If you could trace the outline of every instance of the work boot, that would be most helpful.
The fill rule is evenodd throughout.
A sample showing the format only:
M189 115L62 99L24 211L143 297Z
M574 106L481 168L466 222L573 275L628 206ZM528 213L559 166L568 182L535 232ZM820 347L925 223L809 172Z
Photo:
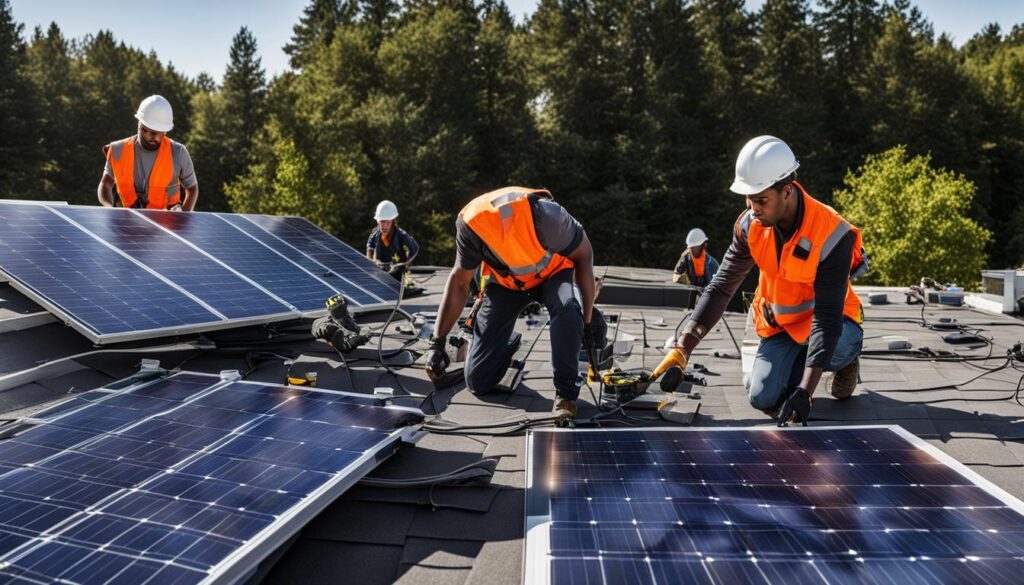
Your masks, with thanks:
M558 399L555 404L553 411L557 421L566 421L575 419L577 415L577 400L562 399Z
M854 393L859 376L859 357L840 370L834 373L826 382L826 388L834 398L841 400L848 398Z

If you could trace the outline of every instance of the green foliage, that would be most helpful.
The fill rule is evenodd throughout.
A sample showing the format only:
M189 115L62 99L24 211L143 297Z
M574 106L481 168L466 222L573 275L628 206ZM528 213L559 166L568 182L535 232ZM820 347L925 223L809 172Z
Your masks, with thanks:
M993 234L981 248L992 266L1020 265L1024 254L1024 24L1006 32L989 24L960 48L935 32L923 13L906 0L766 0L755 13L741 0L541 0L534 15L518 24L502 0L310 0L295 25L286 50L293 68L267 80L253 35L244 27L233 39L228 68L218 80L205 73L191 81L153 55L119 43L108 31L68 40L55 24L24 39L6 0L0 2L0 195L92 203L102 166L100 146L135 132L134 112L140 99L156 92L170 99L175 111L173 138L189 146L201 185L199 208L307 215L349 242L363 242L377 201L387 198L399 204L402 224L423 246L419 261L440 264L452 261L454 215L476 194L508 184L547 187L586 227L599 263L671 267L690 227L703 227L717 255L725 250L744 201L728 192L737 151L753 135L772 133L790 142L801 161L800 181L825 202L867 155L904 145L907 158L928 154L936 167L951 168L973 184L975 195L962 214Z
M835 194L836 203L846 219L861 229L872 270L863 282L891 286L913 284L926 275L940 282L955 282L962 286L977 287L986 258L984 249L992 234L967 215L976 190L975 185L962 175L932 166L930 155L909 157L905 147L897 146L880 154L868 156L866 163L856 171L847 173L844 187Z

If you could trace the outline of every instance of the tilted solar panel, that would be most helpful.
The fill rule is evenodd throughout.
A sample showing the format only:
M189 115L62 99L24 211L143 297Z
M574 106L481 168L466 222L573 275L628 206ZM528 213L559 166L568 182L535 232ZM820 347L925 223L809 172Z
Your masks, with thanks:
M141 268L133 261L75 227L48 206L8 203L0 205L0 268L11 277L11 282L26 294L40 302L59 317L76 325L82 333L97 341L124 333L218 323L222 320L218 315L158 276Z
M336 292L327 283L245 233L233 227L222 218L214 214L202 213L182 213L152 210L141 210L140 214L248 278L299 310L305 312L311 312L323 309L325 300Z
M246 215L244 217L257 224L265 230L319 263L344 280L367 292L375 298L383 300L397 296L398 284L396 280L377 268L363 255L301 217L290 217Z
M971 583L1020 584L1024 569L1024 504L898 426L794 429L677 429L538 431L529 434L525 583Z
M321 313L325 299L338 292L345 294L354 309L397 302L398 284L362 255L301 218L271 218L226 214L188 213L0 202L0 276L96 343L110 343L266 323ZM259 226L264 223L274 234Z
M231 583L243 576L326 505L376 465L423 417L417 410L377 406L371 398L340 393L226 380L199 374L184 373L123 391L92 391L38 416L39 425L0 444L0 581L92 583Z

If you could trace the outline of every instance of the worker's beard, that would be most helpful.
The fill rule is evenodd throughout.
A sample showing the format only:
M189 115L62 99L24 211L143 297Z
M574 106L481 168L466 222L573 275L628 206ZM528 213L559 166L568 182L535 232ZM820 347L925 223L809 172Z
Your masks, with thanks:
M144 140L141 140L140 143L145 150L152 151L156 150L160 147L160 142L150 143Z

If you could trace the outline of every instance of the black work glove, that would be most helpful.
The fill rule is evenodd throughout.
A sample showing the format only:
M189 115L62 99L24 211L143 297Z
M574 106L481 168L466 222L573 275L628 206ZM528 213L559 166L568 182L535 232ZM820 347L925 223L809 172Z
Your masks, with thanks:
M430 340L431 347L427 354L425 366L428 376L435 382L441 379L444 375L447 368L450 364L450 359L445 350L445 338L438 338L432 336Z
M806 426L809 419L812 403L812 397L806 390L800 387L795 387L784 402L778 416L778 426L782 427L787 426L790 421L799 422Z
M362 328L355 322L347 307L348 303L347 299L341 293L333 296L326 301L326 305L331 319L340 326L354 333L360 333Z
M366 335L350 335L340 326L332 320L329 316L325 316L318 319L313 322L311 333L316 338L325 340L331 347L344 352L350 351L361 345L366 343L370 338Z

